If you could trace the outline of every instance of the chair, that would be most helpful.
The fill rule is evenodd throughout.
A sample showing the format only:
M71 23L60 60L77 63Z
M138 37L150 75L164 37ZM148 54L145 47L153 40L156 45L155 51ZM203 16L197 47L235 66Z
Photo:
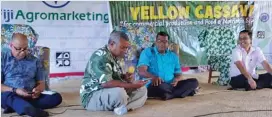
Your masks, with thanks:
M214 78L220 77L218 76L214 76L211 74L217 70L213 70L210 66L209 71L208 83L211 83L211 79Z
M14 24L2 24L1 33L1 47L2 51L9 49L9 45L11 41L12 34L15 33L21 33L26 35L28 39L28 44L30 51L31 55L32 54L39 59L40 59L43 64L45 71L44 71L46 76L45 81L46 82L45 86L45 90L49 90L49 72L50 74L49 65L50 52L49 48L40 46L35 46L35 43L36 45L38 39L38 35L32 27L28 25Z

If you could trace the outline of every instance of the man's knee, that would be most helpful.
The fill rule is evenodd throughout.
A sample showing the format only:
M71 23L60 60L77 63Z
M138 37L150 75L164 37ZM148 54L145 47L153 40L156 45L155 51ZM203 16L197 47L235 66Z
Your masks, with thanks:
M158 86L161 91L171 93L173 89L173 86L170 84L164 82L162 83Z
M113 88L112 91L111 95L112 94L110 97L114 98L112 99L115 100L116 102L125 103L126 103L128 98L128 96L124 88Z
M271 79L272 77L272 73L267 73L269 77L270 76Z
M7 109L7 104L6 103L8 98L13 98L11 97L15 96L15 93L8 91L4 92L1 92L1 107L5 109L6 107Z
M128 109L134 109L142 107L145 103L147 99L147 89L144 85L144 87L142 87L133 92L133 93L134 94L130 95L129 104L127 106Z
M243 84L243 82L241 83L238 83L240 82L235 79L236 78L231 78L230 83L229 81L229 85L233 88L235 88L240 87L238 86Z
M7 99L11 98L12 99L13 99L15 95L17 98L17 95L15 93L8 91L5 92L1 92L1 100L2 104L6 103Z
M140 95L142 97L146 97L147 99L147 88L144 86L136 90L138 91L137 95Z
M48 101L45 107L42 108L47 109L53 108L57 106L62 103L62 96L58 93L54 93L56 94L48 95L42 95L46 97L40 97L42 98L46 98L44 99L42 100L44 101Z
M15 93L8 91L4 91L6 92L1 92L1 97L3 98L12 96L17 95Z
M53 107L55 107L62 103L62 97L60 93L56 93L52 95L52 99L53 105L52 103Z
M188 80L188 84L189 82L191 86L195 88L197 88L199 85L199 83L197 79L196 78L192 78L190 79L186 79Z
M142 104L143 103L144 104L147 99L147 88L144 86L138 89L140 93L137 95L140 95L143 100Z
M261 77L265 79L271 80L272 78L272 74L268 73L264 73L266 74L261 74L260 73L259 78Z
M233 88L235 88L235 86L232 79L231 79L229 83L229 85Z

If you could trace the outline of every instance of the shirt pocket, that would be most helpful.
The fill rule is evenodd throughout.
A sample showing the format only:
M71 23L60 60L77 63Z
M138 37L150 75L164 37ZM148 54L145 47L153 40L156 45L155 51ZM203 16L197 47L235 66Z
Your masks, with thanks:
M174 73L175 66L175 63L171 60L169 60L165 62L163 68L168 71L166 72L172 74Z
M149 64L148 68L149 66L149 69L156 69L157 65L157 61L155 57L152 56L150 59Z
M12 60L6 64L6 67L5 71L7 75L8 73L8 76L16 76L24 73L25 71L24 70L24 66L20 65L20 63L16 60Z
M32 60L32 62L30 61L26 61L24 62L20 65L24 66L24 69L21 71L24 71L23 75L24 73L27 77L28 75L28 78L32 78L31 79L35 77L37 72L37 67L36 62L35 64Z
M251 68L255 68L257 66L258 62L258 57L254 56L255 57L251 57L249 61L249 67Z

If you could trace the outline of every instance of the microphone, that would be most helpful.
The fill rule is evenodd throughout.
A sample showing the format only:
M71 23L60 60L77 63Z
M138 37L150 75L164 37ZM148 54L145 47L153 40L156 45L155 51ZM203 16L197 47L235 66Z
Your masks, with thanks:
M134 66L130 66L128 69L128 73L132 73L131 74L135 72L135 67Z

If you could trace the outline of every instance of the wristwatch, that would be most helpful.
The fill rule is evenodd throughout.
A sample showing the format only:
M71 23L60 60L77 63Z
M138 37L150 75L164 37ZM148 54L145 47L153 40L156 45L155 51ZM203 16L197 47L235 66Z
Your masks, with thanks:
M16 93L17 88L12 88L12 92L15 93Z

